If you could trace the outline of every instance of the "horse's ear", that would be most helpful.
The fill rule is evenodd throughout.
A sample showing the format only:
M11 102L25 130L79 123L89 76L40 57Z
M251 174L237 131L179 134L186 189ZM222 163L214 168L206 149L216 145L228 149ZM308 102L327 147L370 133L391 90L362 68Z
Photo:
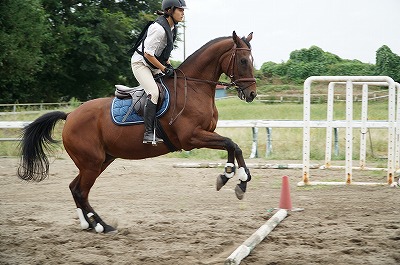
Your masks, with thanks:
M247 36L246 40L249 42L252 40L253 32L252 32Z
M240 46L240 39L237 35L235 31L233 31L233 34L232 34L234 42L235 42L237 46Z

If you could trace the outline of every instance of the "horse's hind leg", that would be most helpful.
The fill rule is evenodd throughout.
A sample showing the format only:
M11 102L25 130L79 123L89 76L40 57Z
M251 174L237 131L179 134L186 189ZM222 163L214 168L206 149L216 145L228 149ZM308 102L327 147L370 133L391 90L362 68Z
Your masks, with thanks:
M91 228L96 230L96 232L104 232L106 233L116 231L115 228L105 223L94 210L89 203L88 198L91 187L93 186L97 178L104 170L108 165L114 161L114 158L109 157L102 165L97 167L92 165L91 167L80 168L80 171L77 177L73 180L69 186L75 202L76 203L78 216L79 217L82 229L86 229Z

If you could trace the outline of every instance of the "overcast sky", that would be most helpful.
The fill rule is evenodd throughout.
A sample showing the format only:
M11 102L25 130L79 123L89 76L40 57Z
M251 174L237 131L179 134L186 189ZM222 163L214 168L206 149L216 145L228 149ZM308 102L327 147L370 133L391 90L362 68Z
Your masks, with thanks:
M315 45L344 59L355 59L368 63L375 63L376 50L385 44L395 53L400 55L400 0L185 0L189 9L185 10L186 24L186 58L208 41L221 36L230 36L234 29L239 36L247 36L250 32L254 32L252 43L256 69L259 69L264 62L271 61L279 63L289 59L290 52ZM183 44L172 53L172 59L183 61ZM184 31L181 26L180 31Z

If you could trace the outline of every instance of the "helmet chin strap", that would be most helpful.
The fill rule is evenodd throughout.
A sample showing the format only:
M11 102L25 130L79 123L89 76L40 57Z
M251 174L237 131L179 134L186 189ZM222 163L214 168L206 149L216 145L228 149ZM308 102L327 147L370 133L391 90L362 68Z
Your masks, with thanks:
M169 15L169 18L170 16L172 20L174 24L174 25L178 24L178 21L175 20L173 16L173 11L174 13L173 9L174 11L174 7L172 7L168 10L167 14Z

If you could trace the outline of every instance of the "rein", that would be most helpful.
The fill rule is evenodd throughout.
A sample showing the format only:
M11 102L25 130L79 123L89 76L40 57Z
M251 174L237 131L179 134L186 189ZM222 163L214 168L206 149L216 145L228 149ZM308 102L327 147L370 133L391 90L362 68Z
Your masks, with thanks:
M227 70L228 74L227 74L231 81L230 83L218 81L214 81L189 77L187 77L183 71L179 69L175 69L174 78L175 102L174 108L172 113L171 118L169 125L172 125L175 121L183 112L185 108L187 99L187 81L190 81L206 83L216 86L216 85L220 85L228 87L228 89L234 87L238 91L239 97L243 100L245 96L243 91L252 85L256 83L256 79L254 77L250 78L243 78L235 79L235 75L234 70L237 63L236 56L236 50L242 50L251 51L251 48L238 48L235 43L233 49L231 56L229 60L228 68ZM177 87L177 78L184 78L184 88L185 98L184 105L178 114L174 118L175 109L176 111ZM249 85L244 87L240 87L237 83L240 82L249 82ZM176 71L178 71L184 76L177 76Z

